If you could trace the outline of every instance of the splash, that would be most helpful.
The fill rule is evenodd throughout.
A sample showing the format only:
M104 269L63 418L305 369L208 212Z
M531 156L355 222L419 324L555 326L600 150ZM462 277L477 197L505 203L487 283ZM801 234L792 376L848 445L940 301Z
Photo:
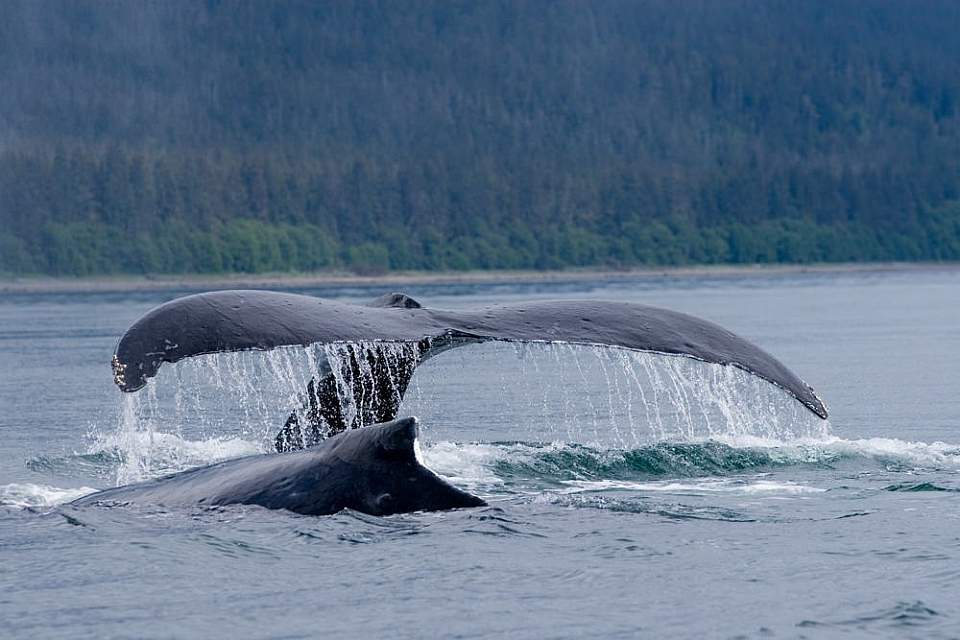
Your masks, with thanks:
M56 506L76 499L93 492L95 488L85 487L67 489L29 483L16 484L17 483L0 486L0 506L8 506L20 508L38 508Z
M539 343L489 343L466 346L437 356L417 369L399 412L422 416L427 442L518 439L536 442L566 442L629 450L652 442L745 436L783 440L801 437L828 437L829 427L781 389L739 369L678 356L633 351L625 348ZM310 405L310 381L331 373L344 422L368 422L374 396L384 393L384 379L391 401L400 406L406 386L405 367L420 360L417 343L389 342L360 342L277 348L270 350L211 354L190 358L164 369L139 393L122 395L115 433L97 437L98 448L114 448L120 461L116 482L127 483L233 456L272 450L272 439L292 414L303 418Z
M194 440L186 439L178 435L153 430L153 422L138 423L135 418L130 422L122 422L117 432L101 438L95 446L99 451L108 453L107 459L114 463L116 484L121 485L170 474L194 467L263 452L257 443L237 438L216 437ZM124 403L137 404L135 399L125 399ZM143 430L136 427L145 426Z
M659 441L745 436L785 440L804 437L819 438L829 437L830 427L782 389L736 367L708 363L688 357L635 351L618 347L573 345L564 343L501 343L463 347L421 368L413 379L413 392L404 405L404 412L420 416L430 428L430 440L493 440L561 441L613 448L631 448ZM470 397L469 407L447 398Z
M376 358L387 367L387 378L398 405L403 390L394 380L399 379L402 361L417 353L415 343L365 342L276 348L272 350L208 354L188 359L164 368L140 392L122 395L118 409L116 430L109 434L93 433L95 450L114 450L118 458L117 484L125 484L240 455L271 451L274 436L290 415L309 406L308 386L312 378L333 372L342 413L352 420L363 413L377 389L375 373L370 362Z
M328 369L333 375L342 417L346 425L368 424L375 421L376 412L375 399L382 395L379 401L393 409L392 413L401 405L409 377L421 358L421 351L417 343L391 342L359 342L355 343L333 343L322 346Z

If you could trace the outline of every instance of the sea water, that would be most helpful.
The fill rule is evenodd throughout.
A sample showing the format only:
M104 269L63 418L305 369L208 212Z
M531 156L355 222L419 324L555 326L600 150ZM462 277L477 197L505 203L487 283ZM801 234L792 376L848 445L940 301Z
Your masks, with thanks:
M427 466L490 502L489 508L379 518L348 512L319 519L249 507L173 510L152 506L78 509L65 503L90 491L271 449L273 438L321 364L345 357L345 344L204 356L167 366L138 394L121 394L112 385L109 362L116 339L142 312L185 291L108 294L6 294L0 305L0 637L470 637L492 635L515 637L955 637L960 635L960 398L960 271L929 270L618 279L547 284L417 286L404 289L426 306L451 308L534 299L580 298L630 300L684 311L719 323L763 347L815 387L831 410L830 422L820 421L785 392L739 370L680 357L576 345L491 343L450 350L418 368L399 413L421 418L421 455ZM364 301L391 290L390 286L306 291L349 301ZM371 343L351 346L401 358L410 345ZM343 380L345 411L357 405Z

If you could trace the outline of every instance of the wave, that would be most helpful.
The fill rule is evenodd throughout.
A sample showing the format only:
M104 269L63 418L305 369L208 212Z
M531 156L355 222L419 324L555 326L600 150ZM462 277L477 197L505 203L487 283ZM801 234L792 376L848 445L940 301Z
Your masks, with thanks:
M805 620L796 625L801 628L841 629L847 627L863 631L875 628L899 629L901 633L911 630L915 632L922 627L928 627L940 622L944 614L933 609L923 602L924 601L901 601L890 607L875 611L868 612L853 618L828 621Z
M649 484L642 481L672 478L721 477L763 472L788 467L833 468L843 465L878 467L889 471L960 470L960 446L943 443L923 443L884 438L849 440L834 437L783 442L743 436L697 442L658 443L630 450L597 449L581 445L560 443L546 444L507 442L484 444L438 443L424 450L422 459L430 468L454 481L479 489L507 491L555 487L563 491L618 489L632 488L645 491L694 490L701 492L739 491L747 493L810 493L814 488L781 483L771 484L761 481L746 484L723 480L709 484L687 485L672 483Z
M745 436L719 440L732 446L753 447L771 450L785 461L830 463L842 460L869 459L891 470L952 470L960 469L960 445L941 442L928 443L890 438L872 438L849 440L836 437L817 439L801 439L785 442L773 441Z
M632 449L605 449L563 442L547 443L508 442L474 443L439 442L419 447L418 454L424 464L445 477L468 484L505 485L515 480L534 479L557 483L592 480L636 480L645 478L723 476L793 466L830 468L846 463L865 463L891 470L960 470L960 445L939 442L927 443L885 438L849 440L835 437L783 441L744 436L697 441L656 443ZM35 471L82 477L140 473L136 480L154 477L224 460L263 452L262 443L236 438L185 439L175 434L138 434L135 443L127 439L120 444L114 436L104 437L87 453L58 457L38 456L27 461L27 466ZM124 469L129 449L136 449L139 469Z
M913 442L887 438L849 440L833 437L784 441L741 436L697 441L655 443L633 449L601 449L578 444L509 442L475 443L438 442L422 447L418 454L424 464L457 485L490 497L547 492L555 496L625 491L673 493L720 494L725 493L794 495L820 493L823 489L798 482L770 479L771 472L786 468L834 469L844 465L852 471L878 467L887 471L960 470L960 444ZM139 433L121 440L114 435L101 438L90 452L59 457L39 456L26 461L33 471L83 479L108 477L119 485L156 477L227 459L261 453L263 444L237 438L185 439L173 433ZM13 484L0 487L0 505L27 507L55 506L90 492L93 488L65 489L36 484ZM953 489L921 482L889 485L888 491L932 491Z
M906 483L896 483L885 487L885 490L893 492L958 492L960 489L943 486L929 482L908 482Z

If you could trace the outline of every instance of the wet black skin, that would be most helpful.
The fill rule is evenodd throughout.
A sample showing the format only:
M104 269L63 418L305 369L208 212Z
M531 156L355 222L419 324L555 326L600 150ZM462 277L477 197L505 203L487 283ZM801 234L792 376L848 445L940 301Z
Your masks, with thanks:
M131 504L146 504L170 507L184 506L257 505L270 509L283 509L305 515L326 515L349 509L378 516L417 511L430 511L485 506L484 501L451 485L416 460L415 449L418 428L416 418L404 418L355 430L347 430L305 450L240 458L141 483L105 490L81 498L71 503L76 506Z

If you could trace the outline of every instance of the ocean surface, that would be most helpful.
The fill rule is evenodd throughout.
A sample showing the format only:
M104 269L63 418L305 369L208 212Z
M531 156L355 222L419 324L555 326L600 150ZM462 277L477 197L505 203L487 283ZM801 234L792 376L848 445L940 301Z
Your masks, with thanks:
M109 361L120 334L147 310L186 291L103 294L3 294L0 298L0 638L304 638L327 637L688 638L960 638L960 270L933 269L888 272L761 274L539 284L411 286L404 290L426 306L451 308L535 299L587 298L636 301L683 311L721 324L772 353L816 389L831 411L829 423L819 420L778 389L736 371L683 358L563 345L480 345L447 352L420 367L400 413L421 418L423 459L432 469L489 500L489 508L379 518L351 512L316 518L253 507L172 510L156 506L77 508L66 503L90 491L267 450L323 348L202 357L166 367L140 394L122 394L113 386ZM301 292L363 302L391 289L339 287Z

